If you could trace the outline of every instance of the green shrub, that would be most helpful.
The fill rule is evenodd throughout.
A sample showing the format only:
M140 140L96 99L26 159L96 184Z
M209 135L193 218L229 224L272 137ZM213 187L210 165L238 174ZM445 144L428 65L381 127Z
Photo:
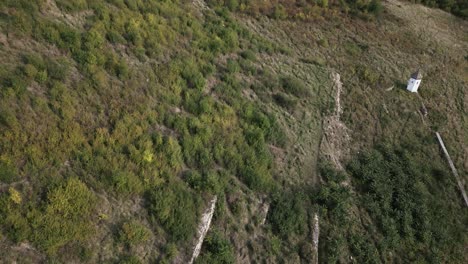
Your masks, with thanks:
M40 71L36 74L36 78L35 78L37 82L41 84L45 83L48 79L48 74L46 70L41 70L43 71Z
M172 242L170 242L166 244L163 249L165 254L166 254L166 258L169 260L173 260L178 254L179 256L179 251L177 246L178 245Z
M146 206L149 214L153 221L160 223L167 231L169 233L172 240L184 240L190 238L195 233L198 222L198 213L200 202L198 197L196 196L182 184L178 182L170 183L158 188L154 188L149 191L148 190Z
M119 232L119 240L124 243L128 246L136 246L149 240L151 235L151 232L147 227L136 221L132 220L132 221L125 222L121 227L120 231Z
M3 160L0 159L0 182L3 183L10 183L14 182L17 178L18 177L18 173L17 169L11 162Z
M317 43L321 46L327 48L329 47L329 43L327 39L326 38L322 38L318 40Z
M32 16L22 10L18 10L10 17L9 22L11 28L15 30L15 32L19 33L22 35L30 35L33 31L33 29L34 21Z
M69 71L69 65L68 61L63 58L60 59L56 61L52 60L48 60L47 63L47 72L50 78L57 80L62 81L66 79Z
M382 0L372 0L369 5L368 10L368 11L376 16L380 16L381 15L383 11L383 7L381 1Z
M358 56L362 51L359 45L353 42L349 41L348 41L344 44L344 48L347 53L352 56Z
M205 79L199 68L196 61L192 60L185 60L180 63L183 63L183 67L181 73L182 78L186 81L188 87L190 88L194 88L200 91L202 91L205 87Z
M202 253L200 255L197 259L195 263L212 264L224 264L235 263L236 261L235 257L234 250L229 240L223 237L220 232L212 231L205 239L202 249Z
M290 111L294 110L296 107L298 102L296 98L293 98L283 93L277 93L273 95L273 97L274 101L280 106Z
M291 76L284 76L280 78L280 79L282 86L285 91L286 92L300 98L307 97L311 95L310 91L306 86L303 81Z
M255 53L251 50L245 50L240 53L241 57L247 60L251 61L255 61L256 59Z
M192 170L185 173L184 179L192 189L200 191L210 191L213 193L217 193L221 192L224 186L224 182L226 175L213 170L207 171L202 172L204 173L199 173L198 171Z
M38 72L34 65L30 64L26 64L28 65L25 65L23 69L24 73L28 78L33 78L34 80L34 78L37 74Z
M93 232L94 228L91 221L96 205L96 197L86 186L83 182L75 178L71 178L65 183L49 192L47 196L48 201L43 214L32 215L32 226L34 227L33 240L38 247L46 251L50 254L55 254L59 248L71 242L86 240Z
M226 52L229 51L234 51L239 45L239 41L237 33L235 30L228 28L226 28L221 34L220 36L224 43L223 47Z
M288 16L287 12L283 5L279 4L280 5L275 5L273 13L273 18L276 19L286 19Z
M238 73L240 71L240 67L237 61L233 59L228 59L227 62L227 69L228 73L233 74Z
M79 11L85 9L87 6L87 0L56 0L57 6L61 9L67 11Z
M297 193L288 193L276 194L271 204L267 219L271 225L274 232L283 238L286 238L295 234L303 234L307 229L307 225L308 221L307 212L305 208L305 198L303 194L295 192Z
M361 66L359 67L358 67L357 71L361 80L371 85L376 85L380 77L380 75L376 72L370 68L366 66Z
M229 0L225 1L227 2L226 4L229 10L232 11L236 11L238 9L239 5L239 1L237 0Z
M113 189L117 194L122 196L123 197L127 197L141 194L144 190L143 184L139 178L134 174L131 172L119 172L112 176L112 185Z
M27 240L30 237L32 230L27 218L21 211L20 207L13 201L7 193L5 193L0 195L0 224L2 227L1 231L11 240L17 243Z

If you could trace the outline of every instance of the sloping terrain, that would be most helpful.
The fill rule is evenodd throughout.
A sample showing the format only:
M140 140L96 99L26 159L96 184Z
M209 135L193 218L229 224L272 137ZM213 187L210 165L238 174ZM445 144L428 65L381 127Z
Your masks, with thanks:
M445 200L440 210L449 210L457 223L462 223L467 215L458 215L456 207L463 207L461 197L439 151L434 131L440 131L450 141L451 151L456 157L458 168L466 178L466 144L467 140L466 109L467 100L466 91L466 58L459 54L466 54L466 23L441 11L415 5L392 1L385 3L386 9L380 20L374 23L352 20L343 20L315 23L303 23L295 21L249 20L245 24L271 41L284 43L297 55L297 61L325 62L332 70L340 73L343 84L343 95L341 99L343 106L342 118L347 128L336 129L338 134L347 131L351 136L351 153L355 156L367 148L385 144L395 147L402 146L404 150L399 150L396 155L409 155L409 160L402 163L415 162L419 170L425 171L422 165L433 164L426 179L416 178L404 183L412 185L422 180L427 188L442 188L444 194L436 200ZM397 239L405 239L404 231L397 231L387 225L389 220L379 214L395 213L405 214L395 203L388 212L367 207L353 199L369 199L378 200L385 190L397 187L395 182L384 183L375 178L369 180L370 187L357 181L352 188L364 187L362 195L357 192L350 203L352 213L350 217L359 223L346 223L348 227L360 229L357 233L368 231L370 236L356 237L354 233L337 237L341 248L332 250L343 252L345 247L351 247L351 253L336 256L344 262L360 251L371 250L364 255L376 256L372 248L376 246L382 261L395 261L395 254L379 248L382 244L391 243L380 237L379 232L398 232ZM425 73L419 96L405 92L405 83L410 73L421 67ZM448 177L449 184L431 178L445 170L443 177ZM397 172L390 172L383 181L396 181ZM367 198L365 192L373 192L372 188L385 188L376 193ZM421 110L422 102L429 110L428 116L424 117ZM463 260L447 256L446 262L463 262ZM391 191L384 194L397 199L399 194ZM436 206L431 204L419 204L414 206L421 208ZM369 225L376 225L377 230L369 231ZM365 174L351 168L352 174ZM342 240L360 244L350 246ZM387 206L381 201L372 206ZM462 253L466 241L459 244ZM391 166L381 161L378 166ZM375 240L374 246L367 245L371 240ZM420 144L424 145L423 149L414 148ZM398 221L394 215L390 221ZM381 160L372 155L370 159ZM331 157L331 162L336 164L335 159ZM349 146L342 145L345 151ZM383 173L374 170L374 174ZM421 202L428 202L425 197ZM364 260L355 259L359 263ZM344 159L351 160L352 156Z
M281 1L285 8L233 0L224 9L222 1L160 1L118 0L88 1L48 0L44 1L6 0L0 4L0 87L0 263L188 263L207 218L212 222L195 263L309 263L315 258L316 214L320 222L318 260L322 263L380 263L423 262L466 263L468 213L433 133L440 132L463 180L468 175L468 93L468 22L445 12L410 3L393 0L384 2L381 14L379 1L366 1L360 9L341 12L337 2L315 4ZM408 76L420 67L424 74L418 95L405 91Z

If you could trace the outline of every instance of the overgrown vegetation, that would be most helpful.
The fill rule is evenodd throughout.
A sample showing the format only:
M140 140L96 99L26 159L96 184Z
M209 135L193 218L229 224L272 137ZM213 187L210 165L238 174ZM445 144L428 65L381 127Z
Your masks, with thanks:
M124 243L128 246L136 246L141 243L146 242L150 237L151 231L145 226L138 222L134 220L130 220L130 221L123 223L120 231L119 232L120 241Z
M463 18L468 18L468 2L463 0L411 0L411 2L416 3L421 3L429 7L433 7L439 8L452 13Z
M427 154L430 147L429 142L436 145L435 138L423 138L414 140L410 146L397 147L382 145L376 149L362 155L350 164L350 172L356 180L357 186L362 194L360 203L366 208L382 236L378 240L379 250L383 256L387 257L390 252L396 252L405 262L424 259L428 262L446 262L459 263L463 262L463 245L467 242L465 238L458 233L467 216L462 208L464 204L446 204L447 197L452 197L458 201L456 185L453 178L439 159ZM447 192L438 192L434 188L444 188ZM444 227L444 223L453 223Z
M272 115L242 96L242 82L240 76L257 72L249 42L254 37L239 25L224 11L207 14L204 20L195 17L185 1L37 1L20 0L2 2L0 23L3 33L38 44L32 49L13 49L11 54L0 53L9 60L0 73L1 99L0 180L4 183L20 182L22 189L13 189L1 199L6 207L1 211L3 232L14 242L32 241L34 245L52 255L65 246L74 248L70 242L85 239L94 227L96 217L93 210L67 200L92 188L84 199L89 206L96 204L94 192L108 194L118 199L130 199L144 195L147 200L144 204L155 226L162 226L171 240L176 243L192 238L195 232L202 203L201 194L222 192L231 182L228 178L237 177L251 189L266 193L274 184L271 174L273 166L267 144L284 144L284 135ZM116 238L129 246L147 238L146 232L133 223L125 223ZM46 200L42 194L65 181L70 183L63 189L69 191L69 197L59 189ZM216 59L226 53L240 54L226 65ZM219 79L212 91L207 90L209 78ZM60 212L67 213L74 210L63 223L59 221ZM69 13L68 17L54 17L54 10ZM64 207L55 209L55 202ZM269 43L258 41L260 47ZM188 168L192 175L186 177ZM26 192L26 185L32 188Z
M212 231L207 237L203 245L203 254L197 259L195 263L202 263L211 264L218 263L223 264L236 263L234 251L228 239L224 238L220 232L216 231Z
M355 14L368 14L379 15L382 11L382 6L380 0L376 0L356 1L352 0L338 1L330 1L326 0L314 1L278 0L272 1L246 0L209 0L208 2L214 6L225 6L230 10L244 12L254 16L265 15L275 19L281 19L292 18L301 20L320 19L325 15L337 13L335 12L338 11Z
M18 242L29 240L34 242L40 249L44 250L50 254L55 254L59 248L71 242L84 241L93 234L94 228L92 222L92 218L96 205L96 197L81 181L75 178L70 178L68 181L48 192L46 201L37 208L28 208L35 204L29 201L22 203L21 199L16 198L20 195L17 191L11 191L11 197L3 194L1 199L2 207L0 213L2 217L1 223L10 238Z
M303 194L299 192L294 192L281 195L277 194L273 199L269 213L268 220L271 224L273 232L282 238L307 233L308 219L306 207L307 203L307 197Z
M369 151L361 154L349 164L348 170L356 189L351 193L349 187L342 185L347 175L335 171L328 165L322 166L321 176L327 181L314 200L321 206L321 214L326 223L322 227L321 249L323 258L331 262L340 261L348 249L355 260L360 263L378 263L397 259L403 262L417 261L462 263L464 257L463 246L466 242L466 237L458 233L467 217L462 202L448 205L447 200L459 200L455 182L441 163L442 159L433 156L430 144L436 144L434 139L428 138L419 139L412 137L411 144L407 146L408 140L400 146L380 145ZM357 219L351 214L353 205L367 210L369 220L364 213L361 220ZM436 191L435 188L444 188L443 192ZM375 222L375 226L368 226ZM442 224L451 222L451 225Z
M454 186L432 150L424 145L432 140L426 135L419 141L415 139L376 147L372 144L352 161L345 172L338 172L326 164L316 173L314 165L297 169L302 178L321 176L324 184L289 186L287 162L304 159L304 148L316 148L315 144L292 141L296 133L306 138L320 128L321 117L329 112L330 91L312 71L306 79L290 65L283 71L269 66L284 59L291 64L310 64L308 70L321 69L323 75L328 75L330 57L307 54L298 58L293 48L264 39L241 24L239 17L267 15L280 23L308 23L348 13L370 19L382 12L380 0L364 1L208 1L211 10L194 9L192 1L96 0L5 0L0 5L0 57L3 61L0 79L0 258L17 249L23 256L34 255L41 259L23 262L78 262L167 263L185 258L192 246L202 213L213 195L219 195L215 217L197 263L236 263L239 249L246 249L251 262L299 262L311 259L311 226L313 213L320 213L322 226L320 259L326 262L347 262L352 255L358 263L395 261L463 262L466 239L462 232L466 216L458 203L445 207L444 201L457 201L450 190L437 190L441 186ZM378 112L370 109L359 86L378 87L384 77L381 68L368 65L361 58L373 48L349 39L339 48L330 35L301 41L348 56L354 61L349 68L359 84L352 83L346 93L355 100L343 118L352 123L379 117L352 114ZM431 109L430 121L433 129L444 128L444 112ZM316 124L306 124L301 131L293 131L291 122L302 122L310 115ZM462 14L462 5L448 4L446 9ZM263 224L262 203L271 205ZM373 134L357 126L362 137ZM345 27L340 19L330 30ZM314 163L316 157L306 157L305 163ZM362 223L357 221L352 214L362 216ZM388 117L378 124L391 123ZM401 45L396 35L395 45Z

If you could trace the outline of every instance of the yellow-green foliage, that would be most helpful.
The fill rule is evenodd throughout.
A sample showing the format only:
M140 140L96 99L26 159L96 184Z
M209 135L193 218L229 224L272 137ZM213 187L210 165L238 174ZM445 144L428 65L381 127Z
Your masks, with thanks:
M119 232L119 237L121 241L125 243L129 246L136 246L147 241L150 238L151 232L147 227L136 221L132 220L131 221L125 222L122 226L120 231Z
M97 204L95 195L88 189L84 183L75 178L71 178L65 183L49 192L47 196L47 203L43 211L39 212L36 211L31 220L33 228L33 232L32 239L37 246L51 254L53 254L62 246L68 243L87 239L93 232L94 228L91 221Z
M67 16L55 18L48 1L8 0L1 4L2 10L11 10L0 17L0 28L14 38L20 36L24 43L35 43L34 48L11 47L11 60L0 71L0 150L0 182L5 183L15 182L20 176L27 175L28 193L20 183L21 196L11 192L1 197L0 227L11 241L29 241L41 251L53 255L65 247L69 249L93 235L94 227L99 219L110 221L113 217L94 216L96 198L91 190L124 200L146 195L144 204L154 226L162 226L168 233L160 235L176 244L193 236L197 226L202 194L207 193L220 193L235 182L232 178L237 177L252 190L267 192L274 184L272 176L273 163L267 144L284 144L284 136L274 117L242 95L244 85L238 75L253 75L258 72L255 51L275 52L276 46L253 36L226 12L208 13L201 20L185 1L139 1L135 0L89 1L57 0L57 7ZM122 226L124 240L145 240L147 235L132 223ZM228 67L218 59L228 54L233 55ZM183 178L185 169L201 176L190 179ZM238 6L233 0L229 5L234 9ZM252 38L257 44L246 44Z
M9 188L10 198L14 203L19 204L23 201L22 200L21 194L14 188L12 187Z

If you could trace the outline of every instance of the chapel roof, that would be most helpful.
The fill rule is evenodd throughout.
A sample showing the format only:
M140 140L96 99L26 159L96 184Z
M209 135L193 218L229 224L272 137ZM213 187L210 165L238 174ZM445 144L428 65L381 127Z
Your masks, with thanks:
M419 69L411 75L411 79L412 78L416 80L421 80L422 78L422 73L420 69Z

